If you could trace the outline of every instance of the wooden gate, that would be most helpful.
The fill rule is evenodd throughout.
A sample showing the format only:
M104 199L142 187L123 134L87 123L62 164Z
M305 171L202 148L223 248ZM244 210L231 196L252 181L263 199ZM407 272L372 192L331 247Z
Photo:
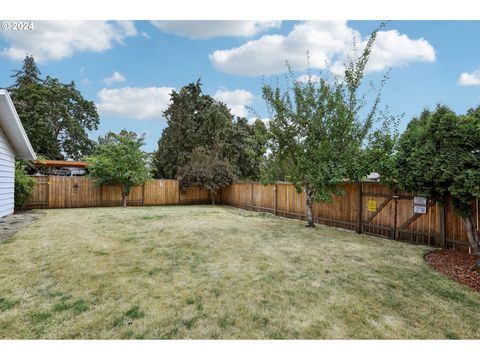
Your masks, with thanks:
M373 235L416 244L433 245L438 245L439 241L437 222L439 218L439 207L433 200L428 200L425 214L414 213L413 208L413 200L411 194L395 194L386 187L379 184L375 184L361 183L362 211L361 232Z
M34 178L36 182L33 192L29 199L27 204L24 206L28 209L43 209L48 208L49 186L49 176L35 176Z

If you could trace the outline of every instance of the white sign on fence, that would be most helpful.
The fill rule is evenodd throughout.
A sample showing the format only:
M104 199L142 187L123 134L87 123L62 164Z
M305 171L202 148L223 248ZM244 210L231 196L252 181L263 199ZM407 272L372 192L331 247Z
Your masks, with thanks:
M414 197L413 200L413 212L416 214L426 214L427 210L427 201L426 197Z
M417 205L425 205L427 204L427 200L426 197L414 197L414 204Z
M427 210L426 206L420 205L414 205L414 213L419 214L426 214Z

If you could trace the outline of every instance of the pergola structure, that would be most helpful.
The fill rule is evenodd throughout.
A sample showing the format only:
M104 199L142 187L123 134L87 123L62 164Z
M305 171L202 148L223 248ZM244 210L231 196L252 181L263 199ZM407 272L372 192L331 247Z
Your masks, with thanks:
M78 161L53 160L35 160L34 162L36 166L53 167L77 168L85 168L89 165L86 162Z

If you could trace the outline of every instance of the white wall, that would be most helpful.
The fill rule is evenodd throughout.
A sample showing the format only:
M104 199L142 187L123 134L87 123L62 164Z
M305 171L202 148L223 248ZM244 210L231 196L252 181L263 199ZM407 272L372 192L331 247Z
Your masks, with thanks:
M0 218L14 212L14 177L15 161L14 152L12 147L4 132L0 129Z

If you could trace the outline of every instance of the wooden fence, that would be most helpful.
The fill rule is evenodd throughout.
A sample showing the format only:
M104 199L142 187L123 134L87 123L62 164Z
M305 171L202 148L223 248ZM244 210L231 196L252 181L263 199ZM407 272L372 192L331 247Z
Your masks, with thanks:
M34 191L27 204L27 209L42 208L46 208L50 209L61 208L93 207L106 206L118 206L122 205L122 201L121 190L119 186L103 186L99 187L95 186L93 179L86 177L37 176L35 176L36 184ZM149 182L142 186L134 186L130 194L127 198L127 205L132 206L172 205L181 204L202 204L211 202L208 190L196 187L189 188L186 192L181 192L179 188L179 182L176 180L160 180L156 179Z
M405 193L394 194L385 186L371 181L361 183L344 183L344 196L334 196L330 203L314 203L314 219L316 223L353 230L358 232L407 242L468 251L468 241L462 219L453 214L451 206L442 207L428 199L426 214L413 214L413 195ZM83 177L35 176L36 184L34 192L27 204L27 209L40 208L63 208L113 206L122 205L120 186L108 186L96 187L92 179ZM297 192L292 184L283 182L265 186L257 182L237 182L222 189L215 202L245 209L271 213L281 216L305 220L305 194ZM211 202L207 189L193 187L184 192L180 192L178 180L151 180L143 186L135 186L127 199L127 205L140 206L190 204L202 204ZM479 205L478 200L473 210L476 216L477 230L480 225Z
M378 183L370 182L357 183L344 183L344 196L334 196L330 203L316 203L313 210L315 223L342 228L376 236L412 243L458 249L464 251L469 251L468 240L462 219L455 215L450 206L443 207L428 199L427 204L427 210L425 214L414 214L413 209L413 195L405 193L395 194L386 187ZM257 211L267 212L286 217L305 220L305 193L297 193L293 185L289 183L278 182L274 185L264 186L256 182L238 182L224 188L221 193L220 202L227 205ZM477 200L473 210L476 217L476 225L478 230L480 223L479 204Z

